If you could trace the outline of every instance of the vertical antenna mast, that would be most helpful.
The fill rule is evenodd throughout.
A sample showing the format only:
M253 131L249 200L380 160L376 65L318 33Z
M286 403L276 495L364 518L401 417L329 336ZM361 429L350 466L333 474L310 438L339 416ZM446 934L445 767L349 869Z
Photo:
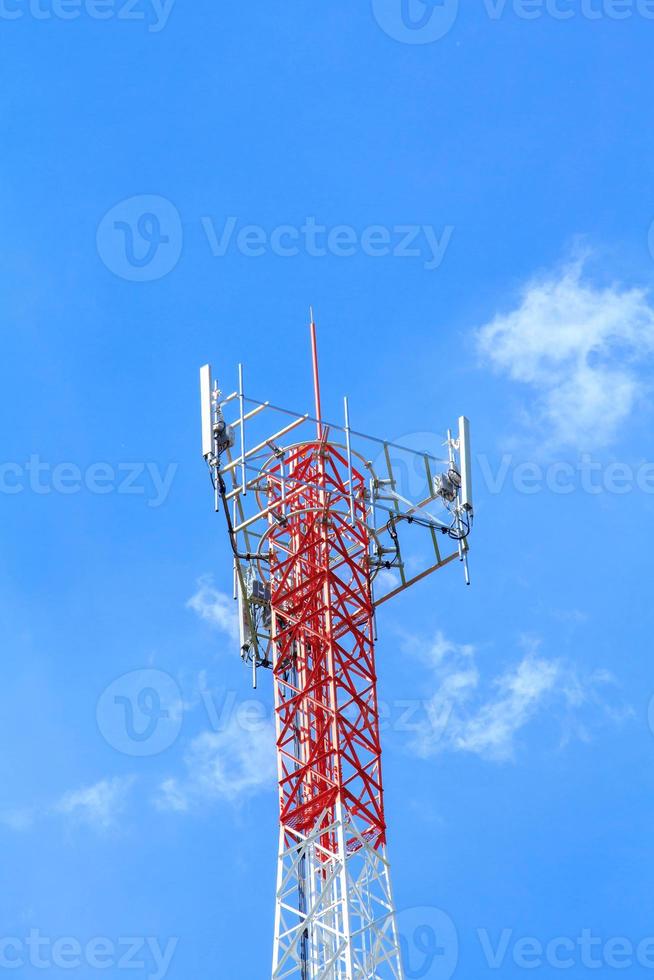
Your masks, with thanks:
M310 307L310 326L312 354L314 390L315 411L315 415L317 422L317 436L319 440L322 439L322 417L319 368L317 342L317 331L313 311L313 307Z

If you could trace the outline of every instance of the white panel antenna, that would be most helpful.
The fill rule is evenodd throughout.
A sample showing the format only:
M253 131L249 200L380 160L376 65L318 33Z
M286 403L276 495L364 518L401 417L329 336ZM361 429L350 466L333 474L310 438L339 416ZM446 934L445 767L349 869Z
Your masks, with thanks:
M461 472L461 505L465 511L473 512L472 479L472 462L470 436L470 425L469 420L464 416L459 417L459 449Z
M208 364L203 366L200 370L201 407L202 425L202 452L205 459L211 458L214 454L214 441L212 375L211 366Z

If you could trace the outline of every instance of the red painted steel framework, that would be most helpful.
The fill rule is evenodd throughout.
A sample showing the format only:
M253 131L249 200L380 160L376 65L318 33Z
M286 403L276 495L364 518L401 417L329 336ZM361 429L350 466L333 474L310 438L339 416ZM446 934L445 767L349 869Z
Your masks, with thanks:
M295 830L315 830L316 819L331 827L338 799L365 839L376 847L385 843L380 741L373 633L373 612L364 477L353 469L353 493L356 511L356 523L350 523L347 460L338 449L324 440L296 447L285 462L284 485L297 486L290 500L281 501L282 474L272 469L270 503L275 512L285 508L285 522L270 533L273 633L275 649L275 681L282 826ZM348 848L359 847L357 837L347 841Z

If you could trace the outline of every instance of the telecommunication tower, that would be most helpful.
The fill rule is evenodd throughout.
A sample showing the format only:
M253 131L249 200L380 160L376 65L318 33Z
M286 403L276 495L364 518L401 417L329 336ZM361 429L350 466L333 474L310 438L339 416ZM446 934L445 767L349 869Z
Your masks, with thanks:
M297 413L245 394L243 365L238 366L238 389L225 396L213 381L209 364L201 369L202 449L213 483L216 510L223 511L233 558L234 597L238 604L242 658L251 671L254 687L261 668L271 670L274 688L280 817L272 980L403 980L403 971L386 844L375 648L377 607L449 563L461 560L468 584L468 538L473 520L469 422L461 416L456 437L448 431L444 460L428 452L364 435L351 429L348 399L344 399L343 424L327 423L322 417L315 322L310 318L315 404L313 412Z

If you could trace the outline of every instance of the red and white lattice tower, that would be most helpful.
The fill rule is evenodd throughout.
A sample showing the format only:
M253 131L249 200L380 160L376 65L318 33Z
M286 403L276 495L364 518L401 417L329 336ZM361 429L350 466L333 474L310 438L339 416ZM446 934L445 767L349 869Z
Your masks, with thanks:
M307 980L402 980L403 971L386 847L375 648L375 606L458 557L467 565L467 538L472 520L467 421L461 418L458 440L448 436L447 472L433 476L434 456L351 432L346 399L344 426L327 425L322 419L314 326L312 322L315 415L300 415L245 396L241 367L238 391L225 398L212 387L209 366L202 369L203 451L211 470L217 509L224 509L234 558L234 594L239 604L242 658L251 666L255 684L259 668L271 668L274 680L280 810L279 847L272 979ZM426 528L435 560L411 580L406 579L398 526ZM428 493L416 504L399 493L398 453L419 459ZM293 420L270 437L254 438L251 448L245 434L272 412L282 413ZM358 440L378 444L385 476L353 446ZM455 551L443 556L438 544L439 532L455 541ZM375 596L375 577L386 569L387 594ZM239 411L230 424L224 416L231 404ZM437 503L447 511L445 520L431 512Z

